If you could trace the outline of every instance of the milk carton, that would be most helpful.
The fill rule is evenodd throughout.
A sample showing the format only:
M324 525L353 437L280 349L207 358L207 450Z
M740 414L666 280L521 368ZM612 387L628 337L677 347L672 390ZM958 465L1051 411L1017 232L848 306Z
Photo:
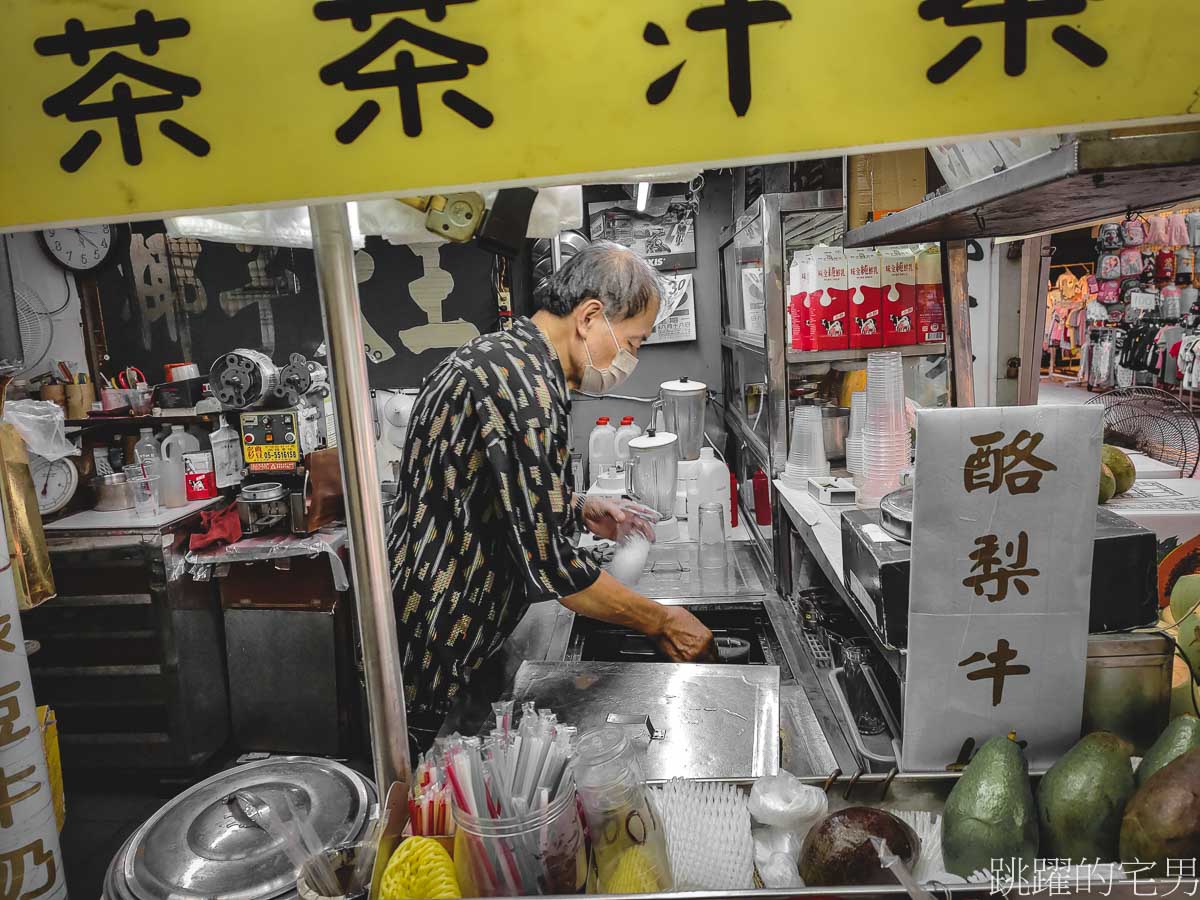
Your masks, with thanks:
M880 257L876 249L851 249L845 251L849 296L849 346L854 349L882 347L884 339L883 310Z
M888 247L880 251L881 284L883 299L882 309L884 346L901 346L915 344L917 339L916 324L916 259L913 249L908 247Z
M812 326L814 350L839 350L849 348L849 296L846 259L842 248L820 247L813 251L813 274L808 297Z
M812 262L812 253L808 250L800 250L793 255L788 275L788 347L797 350L810 350L812 343L811 323L807 301Z
M945 341L946 319L940 250L936 244L922 250L916 258L917 290L916 294L917 316L917 342L924 344Z

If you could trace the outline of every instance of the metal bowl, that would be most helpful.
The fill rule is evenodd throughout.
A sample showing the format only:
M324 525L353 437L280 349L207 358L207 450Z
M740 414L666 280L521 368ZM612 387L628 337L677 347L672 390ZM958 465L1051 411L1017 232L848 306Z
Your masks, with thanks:
M847 407L826 406L822 408L822 427L825 452L828 460L840 460L846 458L846 441L848 436L850 411Z
M95 511L119 511L133 508L135 504L132 488L123 472L102 476L96 476L91 482L96 495L96 502L94 507Z

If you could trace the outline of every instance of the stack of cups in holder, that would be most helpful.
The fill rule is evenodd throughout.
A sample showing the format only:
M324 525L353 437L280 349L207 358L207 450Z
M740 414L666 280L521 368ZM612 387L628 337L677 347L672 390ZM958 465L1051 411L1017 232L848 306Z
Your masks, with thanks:
M910 432L906 421L902 358L900 352L886 351L868 355L866 402L866 416L862 433L863 474L858 496L859 508L877 507L882 497L899 488L901 472L909 466L911 459Z
M856 484L860 483L864 468L863 451L863 430L865 426L867 400L865 391L858 391L851 395L849 430L846 442L846 466L851 475L856 476Z
M804 490L810 477L822 477L830 475L830 466L825 453L821 408L814 406L799 406L793 415L790 451L782 478L783 483L789 487Z

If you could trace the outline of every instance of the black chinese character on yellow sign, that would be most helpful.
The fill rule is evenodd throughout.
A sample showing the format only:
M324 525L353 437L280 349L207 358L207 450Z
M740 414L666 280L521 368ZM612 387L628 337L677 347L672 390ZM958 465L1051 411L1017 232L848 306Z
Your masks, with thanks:
M998 706L1002 701L1004 681L1007 677L1030 674L1030 668L1025 665L1009 665L1018 655L1018 651L1010 649L1009 641L999 638L996 650L985 655L982 651L977 651L958 663L959 667L971 666L984 661L991 662L991 666L969 672L966 677L971 681L979 680L993 678L992 707Z
M971 570L972 574L963 580L963 585L974 589L976 596L987 596L989 602L1001 602L1008 596L1010 582L1022 596L1028 594L1029 588L1026 579L1038 576L1041 571L1028 565L1028 534L1022 530L1015 543L1011 541L1006 543L1004 550L1007 561L1001 558L999 539L996 535L986 535L975 539L976 549L968 556L973 564ZM992 585L992 592L987 591L986 585Z
M396 16L387 22L378 32L356 49L320 69L320 79L327 85L342 84L347 91L393 89L397 92L403 129L408 137L418 137L423 131L420 89L421 84L452 82L465 79L473 66L480 66L487 62L488 52L484 47L450 37ZM430 21L437 22L445 18L447 5L476 2L472 0L323 0L314 5L314 15L321 21L348 19L358 32L369 29L374 15L423 10ZM480 129L493 125L494 115L484 106L456 89L445 89L440 96L444 105ZM364 101L334 132L342 144L353 143L381 113L381 105L373 99ZM434 64L418 64L412 50L400 49L389 57L396 46L406 44L447 61ZM380 68L381 59L388 67Z
M1074 16L1086 11L1089 0L998 0L988 3L973 2L969 0L923 0L918 9L921 18L928 21L942 19L950 28L1004 23L1004 71L1011 76L1019 76L1026 71L1028 52L1028 32L1030 20ZM1060 24L1052 31L1052 38L1058 45L1089 66L1098 67L1106 62L1108 55L1105 48L1072 26ZM983 45L980 37L972 35L965 38L927 71L928 81L940 85L955 75L979 53Z
M1043 473L1057 471L1057 466L1033 454L1044 438L1043 433L1031 433L1022 429L1010 443L994 446L1005 439L1004 433L999 431L970 437L971 441L978 449L969 456L964 464L964 488L969 492L984 488L990 493L995 493L1003 484L1011 494L1037 493Z
M738 116L745 116L751 102L750 30L752 26L790 21L791 15L787 7L776 0L722 0L722 4L698 8L689 13L686 23L690 30L698 32L721 30L725 32L726 56L729 101ZM646 93L647 101L654 106L669 98L687 60L684 60L651 83ZM656 23L648 21L643 32L644 42L657 46L666 46L670 43L664 29Z
M197 79L167 70L110 49L98 62L71 85L43 100L43 112L52 117L64 116L70 122L115 119L126 164L139 165L143 158L138 116L181 109L185 98L199 95L202 86ZM67 20L62 34L39 37L33 47L40 56L69 55L75 66L86 66L91 60L92 51L135 45L144 56L156 56L163 41L187 36L191 25L183 18L157 20L151 11L138 10L131 25L87 30L80 19ZM162 118L157 126L162 135L200 158L210 153L209 142L172 118ZM60 166L67 172L77 172L101 145L101 132L89 128L60 159ZM135 96L132 82L158 91ZM108 98L92 98L111 81Z

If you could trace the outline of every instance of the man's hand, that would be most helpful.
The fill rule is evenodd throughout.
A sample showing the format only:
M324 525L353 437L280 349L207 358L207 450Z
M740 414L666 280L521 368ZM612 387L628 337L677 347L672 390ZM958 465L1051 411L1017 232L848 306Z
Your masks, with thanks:
M652 541L654 536L651 527L643 518L628 511L620 504L608 498L589 495L585 501L582 512L585 525L590 532L598 537L610 540L616 540L631 529L640 532Z
M655 636L658 646L673 662L718 662L718 657L712 632L683 607L664 607L665 615L660 632Z

